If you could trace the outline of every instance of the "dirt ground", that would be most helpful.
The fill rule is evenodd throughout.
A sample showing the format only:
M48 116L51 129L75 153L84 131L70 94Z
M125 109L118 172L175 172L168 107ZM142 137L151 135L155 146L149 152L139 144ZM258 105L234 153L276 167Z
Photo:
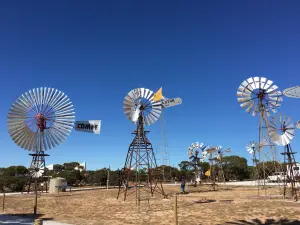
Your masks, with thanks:
M137 224L174 224L174 193L179 193L180 186L165 186L164 189L168 195L168 199L163 199L157 195L149 201L142 201L139 208L136 206L134 193L125 201L116 199L118 189L104 190L84 191L68 193L52 194L42 194L38 199L38 212L42 217L76 225ZM219 187L217 191L213 191L209 185L204 187L188 189L189 193L178 195L178 220L179 224L201 224L205 225L224 224L300 224L300 204L290 200L285 200L277 198L266 198L264 192L260 191L261 197L258 198L258 193L256 188L238 187ZM14 196L6 196L5 211L1 214L32 214L33 209L34 195L16 195ZM275 189L269 189L268 193L275 193Z

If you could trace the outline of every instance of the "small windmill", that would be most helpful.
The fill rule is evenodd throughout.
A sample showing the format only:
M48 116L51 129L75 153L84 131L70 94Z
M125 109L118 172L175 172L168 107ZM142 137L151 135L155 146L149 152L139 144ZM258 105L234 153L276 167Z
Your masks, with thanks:
M201 183L201 177L203 174L202 167L201 169L200 162L204 162L204 157L202 156L199 157L199 153L204 151L206 147L203 143L196 142L195 145L193 142L191 145L188 149L188 153L190 161L189 163L191 167L195 170L195 175L194 186L196 186Z
M294 198L296 202L298 198L297 195L296 179L295 181L294 168L298 167L297 166L295 161L294 154L297 152L293 152L290 144L294 137L295 133L295 125L291 120L289 117L281 115L282 114L275 114L277 115L273 116L271 122L270 120L269 133L272 141L278 145L283 146L284 146L284 151L285 152L281 153L284 157L284 165L286 165L286 160L287 162L287 173L289 176L288 180L285 176L284 183L284 198L286 195L286 189L288 181L289 180L291 185L292 191L292 195Z
M253 168L253 178L258 179L259 179L259 172L257 167L257 163L258 161L256 157L258 150L259 150L258 145L256 142L252 141L248 144L247 143L246 149L248 153L252 156Z
M174 102L165 102L162 93L162 89L155 93L149 89L143 88L137 88L130 91L125 97L123 105L125 116L133 123L137 125L136 129L133 133L135 136L129 147L123 170L121 171L120 176L119 190L118 192L117 199L123 193L125 202L127 196L135 192L136 194L136 204L139 205L144 196L141 197L141 192L144 191L144 193L153 195L156 192L164 196L165 196L164 190L160 178L160 172L157 168L156 158L151 143L146 135L149 131L144 130L145 125L149 126L155 123L159 118L163 108L165 108L182 103ZM135 180L132 187L130 187L130 183L132 183L133 177ZM142 173L143 170L146 174Z
M212 184L215 191L215 184L216 186L215 180L216 182L216 176L214 168L214 166L216 159L215 154L217 151L216 147L208 146L207 147L203 152L203 158L208 160L210 165L210 166L209 170L205 172L205 175L209 177L212 182Z
M215 157L216 161L219 166L218 171L218 181L220 182L224 182L225 184L225 177L224 173L222 160L224 155L224 153L230 153L231 151L231 149L230 148L226 148L224 151L222 146L217 146L216 149L217 151L215 153Z

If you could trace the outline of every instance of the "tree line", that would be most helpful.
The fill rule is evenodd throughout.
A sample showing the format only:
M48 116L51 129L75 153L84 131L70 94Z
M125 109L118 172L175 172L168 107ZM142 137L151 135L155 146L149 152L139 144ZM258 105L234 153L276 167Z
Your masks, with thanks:
M53 177L51 178L60 177L65 178L68 184L74 186L97 186L101 185L102 186L107 184L107 180L109 179L109 185L115 186L119 185L121 169L113 170L109 168L104 168L97 170L90 170L86 171L81 168L79 162L69 162L61 165L56 163L51 171L46 169L46 176ZM201 162L200 165L204 173L211 168L215 175L219 172L222 165L224 176L226 181L233 180L237 180L241 181L249 179L255 179L258 171L260 177L263 177L264 167L268 171L268 175L276 171L280 168L284 171L286 170L286 166L277 162L272 162L272 161L263 163L257 162L257 167L249 166L245 158L232 155L234 156L226 156L222 158L222 162L217 163L211 167L208 162ZM29 169L23 166L12 166L5 168L0 168L0 191L15 192L21 191L28 180L30 176ZM187 181L194 179L194 170L188 161L183 161L179 163L178 168L164 165L157 167L155 171L159 171L160 179L166 182L180 182L181 178L184 176ZM140 179L143 181L147 181L147 171L142 169L139 173ZM135 181L134 170L131 177L133 182ZM203 174L202 180L208 178Z

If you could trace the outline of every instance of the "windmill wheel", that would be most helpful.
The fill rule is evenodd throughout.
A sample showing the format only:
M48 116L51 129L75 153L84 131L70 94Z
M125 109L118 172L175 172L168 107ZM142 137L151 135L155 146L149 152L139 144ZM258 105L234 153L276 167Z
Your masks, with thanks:
M268 117L272 114L270 112L276 113L276 108L280 107L281 103L283 100L281 97L281 93L276 85L273 85L273 81L269 80L263 77L253 77L255 78L250 77L250 78L242 82L238 89L237 93L238 101L243 109L245 109L247 113L252 113L253 116L256 116L259 111L262 110L266 113Z
M53 88L38 88L30 90L24 94L23 94L14 102L9 111L7 121L8 131L11 138L17 145L27 150L34 151L44 151L52 148L58 145L64 141L70 133L74 126L75 116L74 108L71 101L69 99L64 93Z
M153 101L154 92L148 89L142 88L138 88L131 90L126 96L123 104L124 112L127 118L135 124L138 120L140 113L142 114L144 122L146 125L150 125L156 122L159 118L162 110L161 103L160 101L156 102Z
M45 168L40 166L33 166L35 167L30 167L29 170L30 174L32 178L37 178L42 177L43 174L45 170Z
M249 143L246 147L247 152L252 155L254 155L257 150L258 150L257 147L257 143L256 143L253 141Z
M195 165L196 162L197 164L196 159L198 159L198 156L201 150L202 153L206 148L206 146L202 143L197 142L194 144L193 142L191 145L188 149L189 160L190 158ZM199 158L199 162L203 162L204 161L204 157L202 156L200 157Z
M269 134L272 141L277 144L282 146L286 146L287 145L291 142L294 137L295 130L294 125L289 117L281 115L275 115L270 122L268 129Z

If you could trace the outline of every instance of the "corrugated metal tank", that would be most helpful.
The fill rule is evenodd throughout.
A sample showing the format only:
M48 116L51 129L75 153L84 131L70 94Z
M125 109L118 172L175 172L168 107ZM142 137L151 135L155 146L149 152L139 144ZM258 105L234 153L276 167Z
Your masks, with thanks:
M58 177L56 178L51 178L50 180L49 189L49 193L59 194L58 193L58 188L56 188L56 186L60 186L67 185L67 183L66 179Z

